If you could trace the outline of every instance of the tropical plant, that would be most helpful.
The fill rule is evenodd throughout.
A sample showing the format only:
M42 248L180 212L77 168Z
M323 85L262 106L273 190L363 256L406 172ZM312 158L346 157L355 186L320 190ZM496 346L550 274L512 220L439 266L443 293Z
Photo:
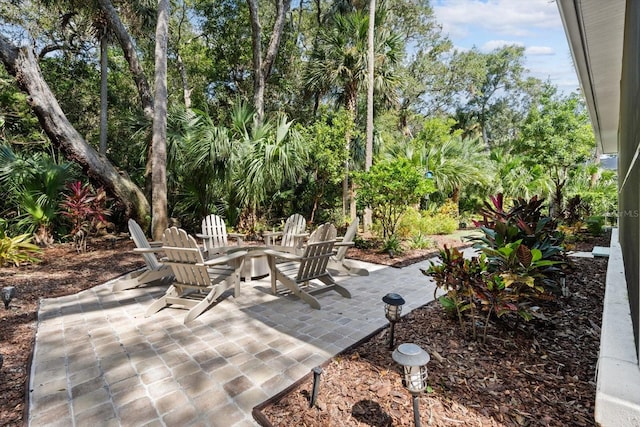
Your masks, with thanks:
M59 163L46 153L38 152L25 156L16 153L7 145L0 145L0 188L4 188L8 197L17 208L16 216L18 220L17 227L29 234L33 234L36 244L48 245L53 243L53 226L58 214L58 209L65 183L72 177L72 164L68 162Z
M61 203L61 214L70 220L72 226L69 234L73 236L81 232L86 236L93 233L105 223L110 212L106 207L107 198L106 193L103 188L99 188L95 191L89 183L83 185L79 180L66 185L69 193L65 194L64 199Z
M563 235L557 229L557 222L550 217L542 215L542 211L544 200L535 196L528 200L518 198L513 201L513 206L507 209L503 193L490 197L491 203L485 202L484 206L479 212L483 219L478 221L474 220L474 224L482 231L484 235L473 239L481 245L494 249L499 248L514 242L519 241L531 249L540 249L544 259L549 259L562 253Z
M4 231L0 230L0 266L11 264L18 266L25 263L32 263L40 261L35 256L41 251L38 246L31 243L31 236L28 234L24 234L13 237L6 235Z

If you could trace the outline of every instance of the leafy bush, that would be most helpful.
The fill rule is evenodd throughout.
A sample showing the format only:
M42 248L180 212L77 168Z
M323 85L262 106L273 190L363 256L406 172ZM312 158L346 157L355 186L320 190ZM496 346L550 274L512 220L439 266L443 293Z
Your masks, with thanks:
M34 255L42 251L39 247L31 243L31 238L29 234L23 234L12 238L8 236L2 231L0 229L0 266L4 266L10 264L17 266L24 263L31 263L40 261Z
M359 187L357 195L359 203L372 208L373 214L382 227L382 236L385 240L396 234L399 223L403 215L410 205L419 203L422 197L431 192L435 188L433 183L423 177L423 172L413 165L404 157L390 161L384 161L377 163L367 172L355 174L355 180Z
M427 211L420 211L415 208L411 207L406 210L399 223L397 234L402 238L408 239L417 234L428 235L439 235L450 234L457 230L458 226L458 221L448 214L439 213L431 214Z
M586 219L586 223L587 229L590 234L598 236L604 234L604 217L600 216L592 216Z
M103 228L106 221L106 216L111 213L106 207L107 198L105 190L101 188L94 191L90 184L83 184L79 181L69 183L67 187L70 193L65 194L63 202L61 203L62 215L69 219L72 227L70 233L77 245L78 251L84 251L87 236L96 232L99 228Z
M542 210L544 199L538 199L537 195L528 200L521 198L514 200L514 204L509 210L505 210L503 194L490 197L492 204L486 203L480 213L484 219L473 222L483 232L484 236L473 239L481 246L485 246L496 249L518 240L530 249L540 249L544 259L549 259L563 252L562 244L565 236L557 230L557 222L550 217L542 215Z
M469 312L468 320L471 324L474 340L478 336L476 328L479 313L484 312L484 327L483 340L486 340L486 331L492 315L499 319L508 313L529 321L536 313L536 306L539 301L554 298L551 293L559 289L559 279L562 275L561 269L566 263L563 257L562 240L564 235L555 229L555 221L541 214L542 201L535 197L530 200L517 199L511 209L505 209L502 194L491 198L492 204L486 203L481 212L483 220L475 223L485 235L476 239L476 248L482 251L481 256L465 259L460 250L445 248L440 253L440 263L432 262L430 268L421 272L433 278L438 288L447 293L438 299L444 308L458 316L461 327L465 329L466 312Z
M418 233L411 237L410 246L413 249L426 249L434 247L435 243L430 239L428 239L424 234Z
M401 242L394 234L383 241L382 252L388 252L392 257L394 253L395 254L400 254L404 252L402 247Z

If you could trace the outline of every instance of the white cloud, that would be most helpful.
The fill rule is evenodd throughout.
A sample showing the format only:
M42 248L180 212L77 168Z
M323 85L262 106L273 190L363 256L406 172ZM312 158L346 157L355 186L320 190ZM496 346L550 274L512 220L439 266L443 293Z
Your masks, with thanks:
M531 46L526 48L525 53L526 55L533 56L545 56L554 55L556 54L555 50L551 47L545 46Z
M472 25L480 27L493 33L509 35L513 37L524 37L532 34L532 29L551 28L561 28L562 26L556 4L547 0L529 0L525 1L503 0L436 0L433 4L433 8L438 21L443 25L444 31L454 37L465 37L468 33L468 26Z
M489 52L502 47L511 45L524 46L522 42L515 41L499 40L489 40L483 44L479 49L483 52Z

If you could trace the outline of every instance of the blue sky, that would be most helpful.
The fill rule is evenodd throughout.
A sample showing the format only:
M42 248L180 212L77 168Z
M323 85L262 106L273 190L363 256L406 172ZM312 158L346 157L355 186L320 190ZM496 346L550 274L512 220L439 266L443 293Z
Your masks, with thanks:
M516 44L525 47L525 65L531 76L544 80L548 79L563 92L577 91L579 86L568 45L556 3L551 0L432 0L431 4L434 10L437 21L442 25L444 33L448 34L457 49L469 49L475 46L482 52L487 52L506 44Z

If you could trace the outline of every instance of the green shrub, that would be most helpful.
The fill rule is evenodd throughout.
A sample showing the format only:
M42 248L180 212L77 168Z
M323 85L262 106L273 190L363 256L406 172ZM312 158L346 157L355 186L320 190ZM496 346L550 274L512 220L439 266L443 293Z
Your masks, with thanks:
M418 234L425 235L439 235L450 234L457 230L458 226L458 220L447 213L430 213L427 211L420 211L412 207L405 212L400 221L398 228L397 235L403 239L409 239Z
M385 240L384 240L382 248L382 252L388 252L390 255L403 253L404 251L402 247L401 242L395 235L392 235Z
M31 243L31 238L29 234L23 234L12 238L4 234L4 232L0 231L0 266L11 264L18 266L22 263L31 263L39 261L34 255L40 252L40 248L37 246Z
M427 249L435 247L433 240L429 239L424 235L422 233L418 233L411 237L410 244L411 249Z
M604 217L600 216L592 216L586 219L586 223L587 229L589 233L598 236L604 234Z
M436 215L424 217L421 226L420 231L425 234L430 235L441 235L450 234L456 231L458 227L458 223L457 219L445 214L434 214Z

